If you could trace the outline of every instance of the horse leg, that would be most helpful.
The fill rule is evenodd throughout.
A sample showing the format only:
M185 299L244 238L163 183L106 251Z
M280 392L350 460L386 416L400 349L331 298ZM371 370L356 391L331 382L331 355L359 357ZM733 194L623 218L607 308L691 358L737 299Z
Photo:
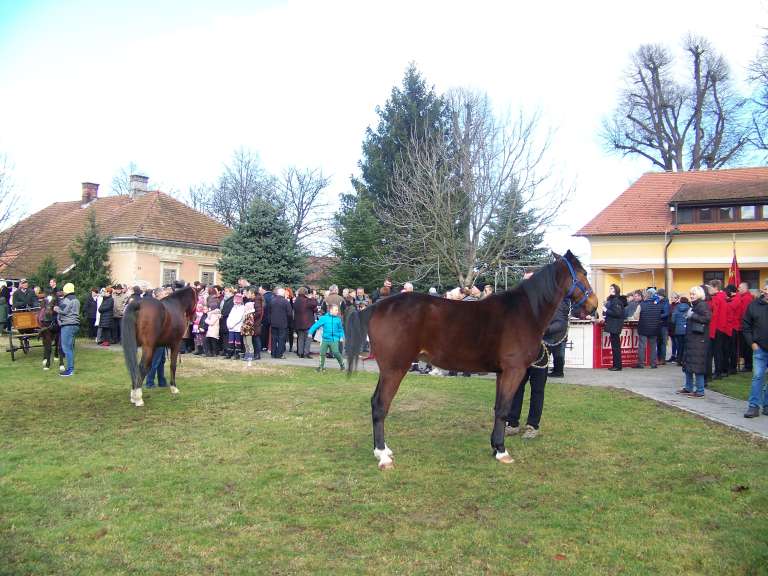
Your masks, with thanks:
M52 346L52 335L49 328L40 333L40 336L43 342L44 356L42 364L44 370L49 370L51 362Z
M171 377L170 390L172 394L177 394L180 392L176 386L176 374L177 360L179 352L180 344L176 342L172 347L170 352L171 356L170 361L170 367Z
M154 350L151 346L144 345L142 348L142 356L138 368L137 378L132 384L131 401L135 406L140 407L144 405L143 398L143 384L151 365Z
M506 419L510 409L514 395L525 373L525 369L521 368L507 369L497 375L495 408L494 413L495 417L493 431L491 437L491 444L494 451L495 458L500 462L507 464L513 463L514 461L507 451L504 444L504 435Z
M371 400L374 443L374 455L379 461L378 466L380 470L390 469L394 467L391 450L387 447L384 437L384 421L388 413L392 400L397 392L400 384L408 368L404 369L381 371L376 389Z
M56 331L54 336L55 340L55 350L57 351L57 355L59 360L59 372L64 371L64 357L63 350L61 344L62 344L61 339L61 333L60 329Z

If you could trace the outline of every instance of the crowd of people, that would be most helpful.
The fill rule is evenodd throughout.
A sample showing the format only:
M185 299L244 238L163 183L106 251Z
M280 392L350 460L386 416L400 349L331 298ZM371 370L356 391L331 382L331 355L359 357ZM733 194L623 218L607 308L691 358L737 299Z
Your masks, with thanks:
M768 282L761 289L762 295L755 300L746 283L725 286L717 279L691 288L687 296L649 288L622 295L619 286L612 284L602 308L603 329L609 334L612 351L612 371L623 370L620 335L627 321L636 322L639 341L637 369L645 368L646 359L651 368L671 362L681 365L685 382L678 392L696 398L704 397L706 383L731 376L739 371L754 373L746 418L768 413L768 399L764 384L768 354ZM343 371L344 328L348 315L392 294L392 281L388 278L371 296L361 287L350 289L331 285L326 292L303 286L295 290L289 286L252 285L243 277L233 286L194 284L198 296L197 309L182 343L181 353L246 361L249 366L267 352L273 359L284 359L289 352L301 358L313 358L310 345L314 338L320 343L318 371L325 370L326 358L334 358ZM0 281L0 326L10 330L8 306L12 309L41 309L40 321L61 331L61 347L68 361L61 374L68 377L74 372L74 338L80 325L80 306L71 283L58 290L55 278L45 288L31 287L24 278L13 291L9 282ZM535 437L538 430L547 376L563 378L569 316L575 315L567 299L562 301L544 337L548 357L552 357L553 369L548 372L546 366L532 366L518 390L508 421L507 433L517 434L525 383L531 383L531 403L525 437ZM93 290L82 306L89 337L104 348L121 341L120 325L125 309L134 300L165 297L173 291L172 285L146 291L117 284ZM494 293L489 284L483 289L457 287L441 295L447 299L468 301L480 300ZM163 370L165 349L158 349L145 385L165 385ZM457 372L448 372L413 361L412 370L425 374L457 376ZM411 292L415 287L407 281L400 291ZM429 295L441 297L435 288L429 288Z
M637 290L626 296L621 295L618 285L611 285L608 297L603 307L604 329L610 336L614 372L622 369L620 334L626 320L636 321L639 340L637 369L643 369L647 358L651 368L674 361L681 366L684 373L684 384L678 392L695 398L704 398L706 383L735 375L738 371L754 373L748 409L744 416L750 418L759 416L761 406L764 414L768 415L768 400L765 396L765 356L768 349L768 281L761 289L761 296L755 300L746 282L723 287L721 280L715 279L708 283L691 287L687 296L672 293L670 300L663 289L648 288L644 291ZM668 342L671 349L669 359L667 355Z

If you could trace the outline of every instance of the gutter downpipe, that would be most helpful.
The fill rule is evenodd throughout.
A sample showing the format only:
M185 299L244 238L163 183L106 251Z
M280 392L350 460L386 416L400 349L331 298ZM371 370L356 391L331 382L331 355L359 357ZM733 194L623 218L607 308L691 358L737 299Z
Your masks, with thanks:
M669 277L668 256L668 249L674 239L674 235L679 232L677 223L678 209L677 203L675 203L675 223L672 229L668 231L665 230L664 262L664 286L667 299L670 297Z

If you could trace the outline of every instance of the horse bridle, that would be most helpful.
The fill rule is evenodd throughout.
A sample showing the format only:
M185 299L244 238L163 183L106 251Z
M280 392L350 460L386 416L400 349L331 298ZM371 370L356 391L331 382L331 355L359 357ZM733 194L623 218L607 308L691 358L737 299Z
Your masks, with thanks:
M592 293L592 290L587 288L578 278L572 264L564 256L563 260L566 264L571 274L572 284L564 298L571 298L576 288L580 289L582 292L582 296L578 301L573 304L573 307L577 309L583 304L584 304Z

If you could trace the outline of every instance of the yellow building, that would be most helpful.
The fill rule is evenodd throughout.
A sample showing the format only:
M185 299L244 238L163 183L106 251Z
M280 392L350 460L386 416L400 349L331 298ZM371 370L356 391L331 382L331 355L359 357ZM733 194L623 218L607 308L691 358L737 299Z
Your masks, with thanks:
M7 248L0 256L0 277L16 279L32 275L46 256L54 256L60 272L67 272L73 266L69 251L77 237L84 233L89 215L93 211L101 235L108 237L110 244L109 259L112 281L130 286L153 287L169 284L180 278L188 282L200 281L209 285L220 281L217 265L220 254L220 241L231 232L226 226L159 191L147 191L147 177L132 175L130 195L98 198L98 184L83 182L81 200L57 202L21 221L1 234L0 239L8 238Z
M653 286L686 295L690 287L717 278L726 281L735 251L742 278L754 290L768 279L768 168L742 168L727 170L645 174L575 234L588 238L591 248L592 284L601 300L607 296L608 286L613 283L620 285L622 293Z

